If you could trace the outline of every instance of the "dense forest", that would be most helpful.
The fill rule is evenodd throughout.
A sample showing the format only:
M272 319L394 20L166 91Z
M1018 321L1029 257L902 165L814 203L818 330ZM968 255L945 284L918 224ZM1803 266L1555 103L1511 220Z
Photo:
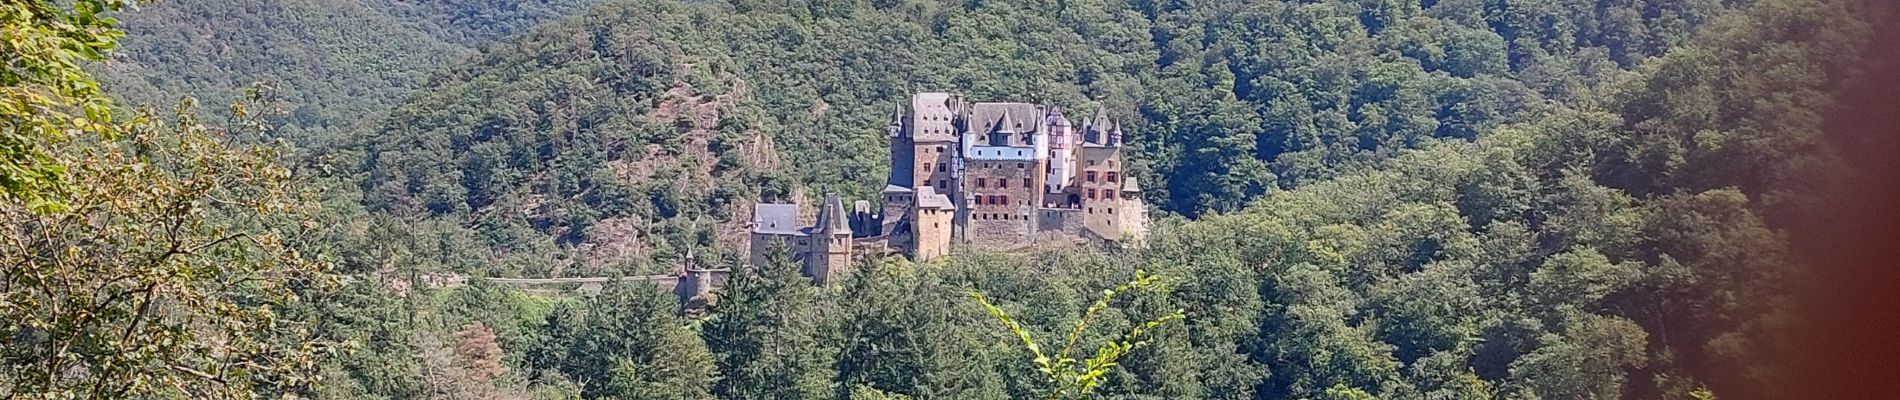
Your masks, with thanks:
M1 184L7 270L0 349L0 396L181 397L284 394L320 398L1034 398L1060 386L1023 345L1072 335L1084 353L1115 350L1130 331L1146 335L1102 375L1091 396L1106 398L1359 399L1796 398L1776 356L1791 353L1792 296L1805 271L1784 226L1828 204L1833 172L1848 168L1821 134L1839 92L1861 80L1878 4L1821 0L805 1L281 2L170 2L124 11L125 48L112 53L114 0L0 6L9 26L48 40L9 40ZM1125 123L1145 197L1162 211L1146 242L1124 248L1051 248L1013 255L966 248L942 261L864 260L843 283L814 287L789 260L738 267L745 207L755 201L805 202L825 191L866 199L885 179L887 110L921 90L957 91L973 99L1034 101L1108 112ZM642 281L608 284L598 293L510 288L480 277L624 276L672 271L689 255L736 270L716 302L683 315L676 297ZM51 104L24 93L53 87ZM1155 284L1117 292L1151 273Z
M97 68L109 94L133 104L169 104L188 94L220 107L205 107L210 115L223 116L223 106L242 98L241 93L255 82L265 82L277 92L287 113L272 117L284 120L275 134L297 139L309 146L327 146L316 141L340 140L364 120L372 120L426 82L434 69L477 53L479 48L542 22L579 12L592 1L578 0L493 1L489 0L213 0L152 2L120 16L127 35L110 60Z

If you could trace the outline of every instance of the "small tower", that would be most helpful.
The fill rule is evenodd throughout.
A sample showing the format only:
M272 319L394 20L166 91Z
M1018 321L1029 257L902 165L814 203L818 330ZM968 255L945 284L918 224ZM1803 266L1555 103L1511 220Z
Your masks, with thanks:
M1073 138L1070 121L1062 115L1060 108L1052 108L1047 123L1050 128L1047 143L1049 166L1050 170L1045 184L1047 193L1059 193L1064 191L1070 183L1074 175L1074 155L1071 149Z
M806 274L820 284L827 284L835 278L842 278L850 267L852 247L852 232L839 196L835 193L827 193L810 236L812 243L811 254L807 260Z
M894 108L888 129L891 158L891 171L887 184L905 187L911 187L915 178L914 170L915 160L915 152L914 141L905 128L904 106L900 104Z

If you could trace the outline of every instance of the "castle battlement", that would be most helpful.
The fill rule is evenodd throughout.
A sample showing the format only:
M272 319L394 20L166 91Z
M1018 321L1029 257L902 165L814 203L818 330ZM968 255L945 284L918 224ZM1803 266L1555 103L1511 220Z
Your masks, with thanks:
M823 283L848 268L853 255L872 253L900 253L922 262L946 254L953 243L996 248L1014 248L1052 242L1132 242L1146 233L1146 208L1135 179L1123 175L1122 128L1102 109L1076 126L1055 106L1008 102L965 103L960 96L948 93L918 93L894 111L889 127L891 174L875 208L869 200L855 201L849 214L836 194L827 194L815 225L797 223L798 207L784 204L758 204L755 209L751 235L753 263L763 263L772 242L783 243L806 266L806 273Z

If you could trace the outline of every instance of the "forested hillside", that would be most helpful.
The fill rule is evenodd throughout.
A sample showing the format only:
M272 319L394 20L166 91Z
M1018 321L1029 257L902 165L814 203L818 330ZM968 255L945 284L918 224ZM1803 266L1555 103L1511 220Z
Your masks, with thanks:
M134 104L166 106L187 93L219 106L233 102L255 81L274 87L288 113L280 117L281 134L303 141L335 138L362 120L373 119L422 84L441 65L477 54L477 48L542 22L578 12L589 0L488 1L484 0L195 0L153 2L119 16L128 35L110 61L100 68L105 86L114 96Z
M1378 166L1393 153L1440 140L1468 141L1497 126L1601 102L1604 85L1686 39L1695 28L1728 8L1716 1L1576 2L1452 0L1435 2L934 2L682 4L664 1L616 2L519 38L445 74L366 135L363 185L370 208L416 218L465 221L485 240L475 246L520 249L526 241L548 242L543 248L604 246L676 254L685 247L709 247L733 228L733 205L806 188L863 198L879 187L887 169L884 132L889 109L917 90L953 90L975 99L1041 101L1085 111L1101 105L1128 124L1149 202L1185 216L1238 209L1263 194ZM697 116L672 110L685 103L704 108ZM689 176L705 184L673 185Z
M1800 271L1772 221L1801 212L1803 195L1833 163L1815 133L1835 84L1851 78L1866 26L1847 5L1809 0L1573 2L1443 0L1436 2L935 2L678 4L658 1L618 1L522 37L452 70L390 115L362 144L364 202L370 212L429 222L421 237L476 237L433 247L464 271L527 275L599 272L593 248L628 248L647 269L663 268L687 248L712 249L753 196L794 200L823 189L864 196L883 180L885 110L916 90L956 90L977 99L1027 99L1086 109L1101 105L1129 124L1150 202L1194 221L1170 218L1145 249L1100 256L1057 251L1024 259L968 254L940 265L873 262L851 285L809 289L785 266L753 271L763 283L736 286L705 320L675 332L663 302L637 288L575 303L543 304L493 286L456 289L444 309L419 305L451 328L475 321L494 329L523 389L575 386L588 398L681 390L691 397L912 395L927 398L1024 397L1040 390L1002 330L969 330L991 322L960 292L982 290L1048 337L1086 307L1086 298L1144 268L1177 279L1166 294L1124 301L1100 328L1110 333L1169 309L1187 309L1187 323L1166 328L1115 372L1108 393L1176 398L1773 398L1774 367L1749 362L1779 351L1775 334L1788 320L1784 285Z
M126 51L105 65L116 98L217 97L243 81L287 74L277 99L243 97L236 126L216 130L182 115L119 120L75 63L112 44L88 0L68 14L4 26L44 40L0 41L9 50L6 97L52 87L60 104L0 110L12 128L0 143L3 297L0 394L112 397L204 397L224 393L325 398L684 398L981 399L1046 397L1054 386L1022 343L1072 340L1080 355L1128 350L1094 388L1097 398L1348 399L1799 399L1777 356L1801 352L1783 336L1807 317L1793 311L1791 293L1812 270L1789 244L1787 224L1827 205L1842 163L1820 133L1842 87L1858 84L1876 2L1819 0L814 1L708 2L612 0L582 9L567 3L262 2L225 8L184 4L142 11L180 28L132 32ZM1145 196L1162 211L1146 242L1123 248L1047 248L1014 255L964 249L937 262L865 259L843 283L816 287L782 256L756 268L737 265L735 228L752 200L803 201L828 190L860 198L883 186L888 110L920 90L958 91L974 99L1048 102L1084 111L1101 105L1127 126ZM735 272L718 297L684 315L674 296L643 282L610 283L598 294L502 287L481 276L616 276L671 271L689 254ZM1095 307L1095 300L1147 272L1161 280ZM94 24L80 30L13 29L50 21ZM261 36L228 35L224 24L266 28ZM973 293L995 304L1008 323L993 317Z

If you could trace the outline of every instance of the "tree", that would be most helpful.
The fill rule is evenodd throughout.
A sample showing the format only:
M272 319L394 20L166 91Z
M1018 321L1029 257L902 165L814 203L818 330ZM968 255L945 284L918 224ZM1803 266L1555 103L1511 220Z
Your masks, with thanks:
M170 124L147 123L149 116L112 127L109 137L68 140L52 158L70 169L69 201L56 213L13 198L0 203L0 277L0 337L15 338L0 342L0 392L53 397L231 397L307 390L323 345L315 341L305 323L280 317L287 307L329 285L324 265L301 254L296 238L314 228L307 223L311 204L277 159L283 148L261 143L261 125L250 124L217 131L196 122L188 100ZM240 117L252 116L242 104L233 107Z
M1078 346L1091 322L1118 296L1133 289L1154 288L1160 284L1160 278L1137 271L1134 281L1102 292L1100 298L1081 315L1061 346L1048 353L1031 336L1031 332L978 292L972 291L971 296L1023 343L1025 349L1033 356L1031 368L1043 376L1047 385L1043 390L1046 399L1088 399L1098 386L1106 382L1106 376L1119 365L1118 361L1132 350L1149 345L1146 334L1170 321L1183 318L1183 312L1177 311L1150 319L1133 327L1118 339L1109 341L1097 349L1093 356L1079 360L1074 357L1080 354Z
M713 352L721 379L714 387L714 394L720 398L737 399L792 398L807 399L834 397L839 390L832 381L837 356L835 322L831 317L832 303L825 300L817 287L800 272L800 266L783 251L775 251L766 265L737 269L727 282L726 293L712 309L702 328L702 337Z
M133 0L82 0L66 2L29 0L0 3L0 65L0 116L0 200L23 202L27 208L44 213L65 208L69 161L51 152L83 134L111 137L121 128L113 123L111 101L101 94L98 84L81 63L104 60L104 52L113 48L122 33L115 28L116 20L104 15L132 4Z

